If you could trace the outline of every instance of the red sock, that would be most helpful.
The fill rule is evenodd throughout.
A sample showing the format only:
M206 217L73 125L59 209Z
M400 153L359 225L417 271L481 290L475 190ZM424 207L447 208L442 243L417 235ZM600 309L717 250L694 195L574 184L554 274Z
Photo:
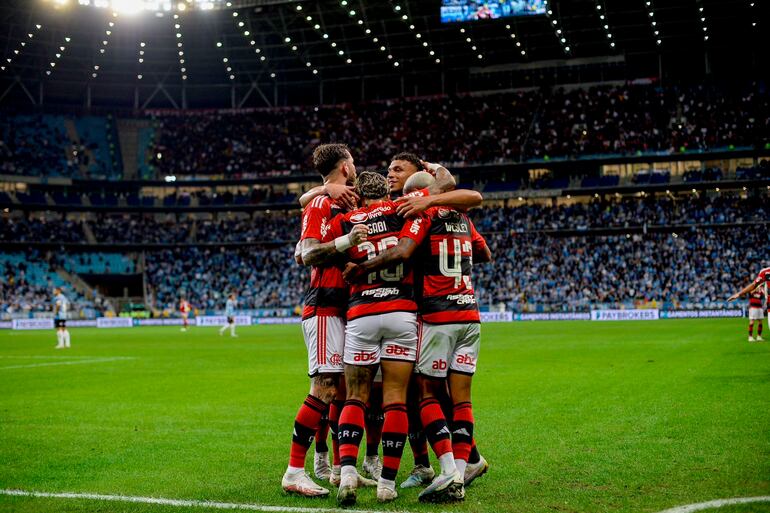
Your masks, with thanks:
M340 415L338 433L340 460L342 466L350 465L355 466L357 462L358 456L359 446L364 434L364 425L365 405L361 401L355 400L346 400Z
M327 407L321 400L311 395L308 395L299 410L295 419L293 436L290 454L289 465L293 467L304 468L306 454L313 440L321 418Z
M339 400L335 400L330 404L329 415L329 423L332 436L333 465L340 465L340 456L338 434L338 427L340 415L344 405L344 401Z
M421 421L428 440L436 455L439 458L445 454L452 452L452 445L450 432L440 404L438 400L434 398L430 398L422 401L420 405Z
M394 482L399 468L402 454L407 436L408 426L408 420L406 410L406 405L402 403L396 403L388 405L384 409L384 422L382 435L383 457L383 467L381 477Z
M481 456L478 450L476 445L475 438L473 438L472 441L470 454L468 459L468 463L470 463L474 464L479 462L481 458Z
M761 322L760 321L758 325L757 332L758 336L760 336L762 335L763 327L763 323Z
M454 406L454 417L452 425L452 448L456 459L468 461L471 449L474 444L473 436L474 424L472 405L470 402L463 402Z
M753 336L753 324L750 324L749 327L748 332L750 337Z

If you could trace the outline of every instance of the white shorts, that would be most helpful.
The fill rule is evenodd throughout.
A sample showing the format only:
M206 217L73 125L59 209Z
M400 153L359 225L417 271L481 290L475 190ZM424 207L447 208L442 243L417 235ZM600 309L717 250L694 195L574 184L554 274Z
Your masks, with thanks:
M764 311L762 308L758 307L750 307L748 311L749 315L749 320L763 320L764 318Z
M382 359L414 362L416 357L417 337L417 318L415 313L407 312L393 312L384 314L361 317L349 321L346 326L344 356L344 363L352 365L369 365L378 364Z
M416 367L416 372L423 375L439 378L445 378L449 370L460 373L471 375L475 374L480 345L480 323L448 324L434 324L422 323L419 331L418 346L418 355Z
M341 317L333 316L322 316L318 315L301 321L305 343L308 351L308 375L312 377L320 373L343 373L342 359L345 333L345 322Z

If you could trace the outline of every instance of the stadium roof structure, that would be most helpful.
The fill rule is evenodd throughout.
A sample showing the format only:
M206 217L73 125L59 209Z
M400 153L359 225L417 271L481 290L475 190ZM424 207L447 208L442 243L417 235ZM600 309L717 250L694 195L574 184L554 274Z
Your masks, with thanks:
M2 59L0 63L0 106L56 104L133 109L258 107L300 104L337 103L367 99L543 85L554 80L584 82L684 75L694 78L729 69L766 73L764 43L760 33L767 21L758 0L550 0L545 15L445 24L440 21L438 0L296 0L292 1L160 0L11 0L0 3Z

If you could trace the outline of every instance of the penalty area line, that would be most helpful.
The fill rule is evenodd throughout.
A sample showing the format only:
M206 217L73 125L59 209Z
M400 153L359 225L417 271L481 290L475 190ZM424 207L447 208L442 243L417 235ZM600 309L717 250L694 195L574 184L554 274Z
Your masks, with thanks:
M725 506L734 505L754 503L770 502L770 496L758 496L756 497L732 498L715 500L687 505L680 506L664 510L658 513L692 513L705 510L720 508Z
M175 499L149 497L116 495L89 493L59 492L60 493L30 491L10 489L0 489L0 496L66 499L76 499L163 505L164 506L203 508L230 510L241 510L274 513L386 513L382 511L330 508L277 506L242 503L233 503L210 501ZM387 513L410 513L403 510L394 510Z
M1 370L43 367L61 365L75 365L97 363L103 363L117 361L133 360L135 357L107 357L103 358L82 359L69 361L57 361L41 363L19 365L5 366L0 367Z

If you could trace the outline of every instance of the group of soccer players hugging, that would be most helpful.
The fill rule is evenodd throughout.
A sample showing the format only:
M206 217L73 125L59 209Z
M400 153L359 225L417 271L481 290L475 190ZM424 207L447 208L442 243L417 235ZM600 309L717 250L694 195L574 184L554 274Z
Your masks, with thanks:
M313 481L305 470L306 454L316 439L315 476L338 487L337 502L344 507L356 504L358 487L377 486L377 499L385 503L397 498L395 479L408 437L416 466L400 487L428 486L419 494L419 501L440 503L464 500L465 487L488 470L488 464L475 448L471 385L478 357L480 340L479 312L471 282L472 263L491 261L491 251L465 212L481 204L481 194L470 190L455 190L455 181L445 167L422 161L415 154L401 153L393 158L386 177L376 172L357 173L352 154L344 144L321 144L313 152L313 164L325 182L304 195L301 236L294 255L299 264L311 267L311 280L304 299L302 327L308 355L311 389L295 418L289 464L281 482L284 491L310 497L327 497L329 490ZM358 451L365 433L368 443L361 476L357 469ZM437 476L428 460L427 439L439 460L440 471ZM326 437L332 432L332 461L330 466ZM402 195L393 202L391 195Z

